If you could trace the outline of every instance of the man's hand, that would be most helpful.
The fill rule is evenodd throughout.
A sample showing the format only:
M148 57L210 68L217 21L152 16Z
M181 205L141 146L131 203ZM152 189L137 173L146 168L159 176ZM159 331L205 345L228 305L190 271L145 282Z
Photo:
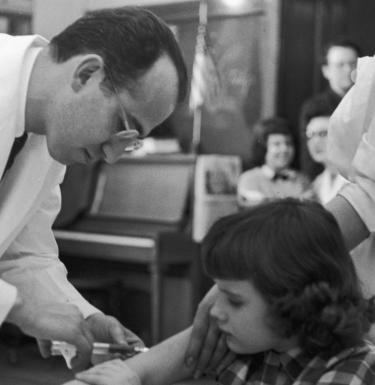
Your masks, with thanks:
M185 362L188 367L195 366L195 372L194 377L199 378L205 370L211 371L223 367L232 361L234 356L228 349L224 339L221 335L216 323L210 318L210 311L216 300L218 290L215 284L204 298L199 305L197 312L194 319L191 337L185 356Z
M100 313L96 313L86 318L85 322L94 337L96 342L100 342L117 343L133 345L144 346L142 340L135 334L128 329L123 326L116 318Z
M45 303L31 306L26 304L16 305L9 314L7 320L19 326L23 332L38 339L38 342L42 356L47 358L50 354L50 340L57 340L64 341L76 346L77 350L77 355L72 361L72 367L76 370L81 370L87 368L90 362L92 346L94 339L92 334L81 313L77 307L73 305L62 303Z
M123 326L118 320L113 317L105 315L101 313L95 313L86 319L86 324L94 338L96 342L100 342L117 343L131 345L144 346L142 340L136 335L128 329ZM112 359L119 355L108 354L110 355L96 356L92 356L92 364L95 364Z
M77 353L71 362L73 370L77 371L85 369L90 365L93 342L125 343L126 344L143 346L143 342L133 333L120 324L115 318L100 313L96 313L84 319L80 311L76 306L63 303L46 303L30 306L21 302L16 304L9 314L7 320L19 326L23 332L34 337L38 340L39 349L43 357L50 357L51 340L56 340L68 342L77 348Z

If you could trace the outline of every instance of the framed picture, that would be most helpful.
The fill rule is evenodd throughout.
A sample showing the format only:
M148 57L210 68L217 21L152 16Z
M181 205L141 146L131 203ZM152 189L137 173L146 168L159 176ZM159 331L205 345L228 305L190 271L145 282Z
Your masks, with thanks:
M0 16L0 33L7 33L9 29L9 18L5 16Z
M199 243L206 234L209 228L218 218L238 211L236 195L237 185L238 179L241 172L241 161L239 156L225 155L200 155L197 159L194 182L194 199L193 222L193 239Z

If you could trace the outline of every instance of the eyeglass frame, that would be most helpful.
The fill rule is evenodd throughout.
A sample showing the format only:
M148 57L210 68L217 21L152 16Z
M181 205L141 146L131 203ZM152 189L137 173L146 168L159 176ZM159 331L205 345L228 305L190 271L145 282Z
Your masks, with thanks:
M124 107L120 97L120 94L114 82L113 77L111 70L107 67L106 68L106 74L110 84L114 92L114 94L118 102L120 108L122 121L123 125L126 129L116 132L118 133L130 131L131 129L127 113L125 107ZM124 152L130 152L138 149L142 147L143 143L142 139L137 139L137 141L132 144L133 145L127 146L124 150Z
M328 130L322 130L318 131L309 133L310 132L306 131L306 136L308 140L312 139L313 138L318 138L322 139L327 137L328 135Z

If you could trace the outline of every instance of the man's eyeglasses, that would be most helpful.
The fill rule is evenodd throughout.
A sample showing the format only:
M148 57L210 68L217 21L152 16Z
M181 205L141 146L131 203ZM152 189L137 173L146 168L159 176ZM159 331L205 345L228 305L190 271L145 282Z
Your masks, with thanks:
M119 128L116 132L116 133L129 131L133 129L129 119L126 111L122 103L119 92L117 88L114 83L111 71L107 68L107 73L108 79L113 90L119 105L121 114L121 128ZM129 152L138 149L142 146L143 142L139 139L136 140L136 141L129 146L127 146L124 150L125 152Z
M309 139L311 139L315 137L322 138L326 138L328 133L327 130L322 130L320 131L307 131L306 133L306 137Z

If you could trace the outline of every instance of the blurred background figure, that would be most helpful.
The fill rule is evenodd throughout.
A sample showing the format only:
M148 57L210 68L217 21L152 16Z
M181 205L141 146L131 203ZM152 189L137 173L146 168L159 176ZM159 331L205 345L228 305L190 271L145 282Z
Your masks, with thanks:
M260 120L254 128L254 139L252 152L253 158L253 163L256 167L244 172L239 179L237 190L238 203L241 208L248 207L259 203L267 199L290 197L312 197L309 179L299 172L290 167L295 155L295 147L294 140L290 126L286 120L278 117Z
M326 107L332 113L338 105L343 97L353 84L352 74L356 66L357 60L361 53L360 49L355 43L348 39L338 39L327 44L326 48L323 53L321 69L322 73L328 84L327 88L322 92L305 101L302 107L300 117L300 154L299 158L301 171L308 175L312 179L322 172L324 168L323 164L314 160L307 148L306 137L306 126L310 118L310 111L315 108L316 103Z
M320 203L325 204L332 199L347 181L337 171L334 166L327 161L327 139L329 120L330 116L333 112L336 106L317 99L309 103L308 108L305 112L306 120L306 130L305 135L308 152L312 160L323 168L322 172L316 176L312 183L314 193L317 199Z

